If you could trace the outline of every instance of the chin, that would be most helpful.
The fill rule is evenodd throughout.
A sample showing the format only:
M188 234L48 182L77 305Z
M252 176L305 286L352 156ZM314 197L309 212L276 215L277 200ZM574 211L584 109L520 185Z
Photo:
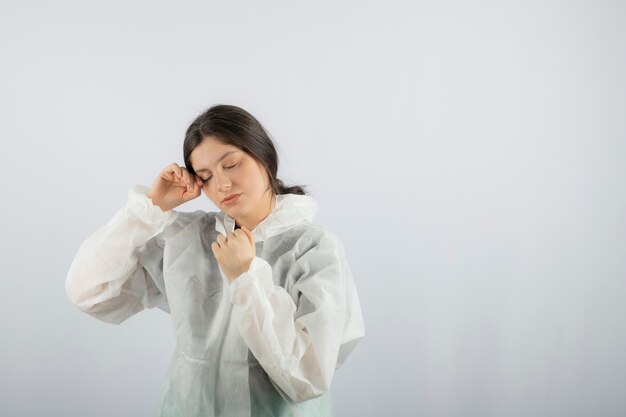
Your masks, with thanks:
M242 215L241 214L239 209L235 208L223 207L222 210L223 211L230 216L234 218L236 214L238 216Z

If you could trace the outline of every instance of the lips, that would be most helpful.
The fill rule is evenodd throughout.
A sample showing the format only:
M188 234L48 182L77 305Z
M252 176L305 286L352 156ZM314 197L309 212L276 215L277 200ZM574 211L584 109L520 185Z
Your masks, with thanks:
M222 200L222 204L223 203L227 202L231 200L235 197L236 197L241 194L232 194L226 197L226 198Z

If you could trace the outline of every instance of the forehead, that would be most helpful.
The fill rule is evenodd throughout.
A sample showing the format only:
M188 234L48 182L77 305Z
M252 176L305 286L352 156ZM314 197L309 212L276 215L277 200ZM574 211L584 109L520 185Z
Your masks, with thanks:
M233 145L223 143L215 139L209 138L205 138L192 152L190 155L190 161L192 166L196 172L205 169L210 169L226 157L233 155L238 155L245 154L245 152Z

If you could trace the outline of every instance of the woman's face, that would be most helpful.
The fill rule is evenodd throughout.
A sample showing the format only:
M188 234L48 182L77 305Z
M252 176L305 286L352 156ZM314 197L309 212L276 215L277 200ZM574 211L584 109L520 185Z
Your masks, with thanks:
M196 174L203 182L203 190L215 206L236 220L238 224L243 225L251 229L270 213L273 194L271 190L267 190L269 183L268 175L263 165L244 151L232 145L223 143L209 135L193 150L190 156L190 162ZM223 201L228 197L234 195L239 196L230 201Z

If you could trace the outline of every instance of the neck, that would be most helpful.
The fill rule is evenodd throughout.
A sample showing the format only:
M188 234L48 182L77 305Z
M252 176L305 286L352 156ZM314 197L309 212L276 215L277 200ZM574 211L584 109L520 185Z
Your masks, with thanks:
M235 218L236 225L247 227L246 228L251 231L268 216L273 210L276 203L276 199L272 192L270 199L269 196L265 199L263 204L261 204L259 208L255 213L251 213L250 216Z

